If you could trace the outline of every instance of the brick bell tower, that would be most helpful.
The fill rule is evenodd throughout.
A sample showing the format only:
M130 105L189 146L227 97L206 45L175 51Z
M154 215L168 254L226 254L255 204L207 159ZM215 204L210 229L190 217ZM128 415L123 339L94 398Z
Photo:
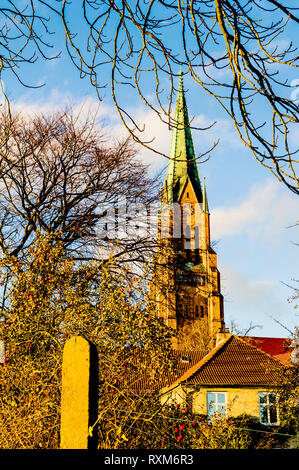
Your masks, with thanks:
M201 183L198 172L185 97L182 74L180 74L176 109L167 174L162 193L158 229L158 248L155 256L152 280L150 286L151 299L156 303L158 314L168 325L178 332L187 320L189 324L198 319L207 319L210 337L216 338L216 333L225 331L223 308L223 299L220 289L220 276L217 266L217 256L210 244L210 219L205 182ZM179 348L178 340L173 339L173 348Z

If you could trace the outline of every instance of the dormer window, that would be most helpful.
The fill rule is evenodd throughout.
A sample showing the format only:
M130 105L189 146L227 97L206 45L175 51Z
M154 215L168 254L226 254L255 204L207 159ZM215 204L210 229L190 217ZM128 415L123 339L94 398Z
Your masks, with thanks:
M190 357L187 355L183 356L181 356L181 362L184 363L190 363Z

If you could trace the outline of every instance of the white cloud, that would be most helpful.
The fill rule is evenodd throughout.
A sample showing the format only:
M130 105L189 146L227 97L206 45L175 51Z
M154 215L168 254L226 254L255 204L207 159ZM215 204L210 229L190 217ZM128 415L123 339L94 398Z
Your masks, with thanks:
M150 148L147 148L137 144L137 148L139 149L139 157L142 162L151 166L152 169L160 169L168 163L166 156L169 154L170 147L171 133L168 129L168 127L153 110L144 110L131 108L126 111L133 117L135 122L138 127L134 131L135 135ZM120 121L114 121L108 128L108 134L121 138L129 135L128 131ZM155 149L158 153L157 153L150 149Z
M217 239L227 236L236 236L246 234L252 236L262 235L265 239L279 237L288 226L293 225L298 217L298 202L292 194L286 193L276 181L271 179L267 179L261 181L250 189L249 193L246 198L238 204L230 207L218 207L213 210L211 216L211 222L213 237Z
M228 144L232 149L243 148L244 145L241 141L231 120L227 119L217 119L213 126L214 121L208 120L204 114L200 114L192 121L192 125L196 128L197 125L200 128L207 128L208 126L212 126L202 132L193 131L193 138L194 142L198 145L202 152L204 151L203 145L210 148L213 144L219 140L219 145L223 146L224 144Z
M227 265L221 267L222 291L224 298L225 324L229 328L231 320L235 322L240 329L245 330L251 325L262 327L253 330L252 334L258 336L285 336L287 331L274 320L278 320L281 324L292 330L296 324L296 319L292 306L287 303L288 291L279 281L260 279L251 279L249 274L246 274L240 269Z
M228 326L231 319L244 328L248 327L250 323L263 325L263 331L254 330L254 334L259 335L282 336L286 334L283 328L276 324L273 318L277 319L283 324L292 327L294 320L294 311L287 301L290 291L281 282L290 279L290 272L294 274L296 267L296 257L298 252L290 242L295 235L295 228L289 229L298 218L298 206L297 199L275 180L264 179L250 188L244 198L237 204L225 207L219 207L211 212L211 232L215 238L225 239L219 250L219 268L221 275L222 292L225 300L225 318Z
M77 102L73 99L63 94L58 89L53 89L50 94L48 100L44 101L30 101L25 98L11 103L11 108L13 112L20 113L30 118L40 113L46 114L72 107L74 113L83 119L89 116L96 115L99 127L104 129L104 133L114 139L122 139L128 137L129 133L121 121L116 108L112 105L108 105L94 98L89 97ZM159 116L153 110L142 110L138 108L132 108L127 110L129 114L133 117L137 125L142 132L137 130L133 131L139 139L162 154L168 155L170 147L171 132L168 130L168 126L160 120ZM167 158L155 152L140 145L136 144L139 151L139 157L144 163L149 165L154 169L160 169L167 164Z
M63 94L58 89L52 89L47 101L28 101L26 98L11 102L11 107L13 112L19 112L30 117L40 113L51 113L56 111L63 110L66 108L71 107L75 113L84 117L88 116L90 114L96 114L99 121L106 119L113 120L117 120L117 114L114 108L106 105L91 97L79 101L75 101L68 96Z
M266 301L267 304L270 297L273 299L273 293L277 287L278 283L274 281L250 279L248 275L235 269L231 266L226 265L221 268L221 275L223 287L223 292L228 302L232 302L244 305L248 308L249 305L260 305Z

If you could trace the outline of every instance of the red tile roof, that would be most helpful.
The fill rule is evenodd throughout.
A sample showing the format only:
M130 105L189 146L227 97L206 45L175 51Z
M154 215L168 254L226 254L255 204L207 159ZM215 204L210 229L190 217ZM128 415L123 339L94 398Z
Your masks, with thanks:
M171 384L179 377L180 377L201 360L204 358L205 354L199 350L183 351L185 350L172 350L170 359L173 363L173 368L170 373L161 375L163 374L155 373L152 369L151 372L146 364L145 357L141 348L129 348L125 353L128 371L129 372L127 376L122 378L119 382L126 386L129 386L132 390L152 393L154 391L158 391L162 388Z
M284 338L259 337L247 337L245 336L241 338L249 342L249 343L283 362L283 363L290 364L290 346L291 340Z
M217 386L273 386L279 382L280 375L284 367L280 361L252 345L247 341L233 335L223 341L207 355L196 364L185 372L182 376L175 380L169 388L173 388L183 382L194 385Z

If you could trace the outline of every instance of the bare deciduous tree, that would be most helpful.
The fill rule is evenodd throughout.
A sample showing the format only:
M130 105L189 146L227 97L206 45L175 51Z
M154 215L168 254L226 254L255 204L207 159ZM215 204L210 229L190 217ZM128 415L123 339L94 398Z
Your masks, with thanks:
M59 46L49 33L63 30L65 35L65 47L74 65L82 77L89 77L101 100L109 83L115 105L124 124L137 141L159 153L152 143L141 137L139 128L128 108L126 89L134 90L142 103L156 112L160 119L171 126L175 124L171 114L174 86L179 69L188 72L201 89L215 99L232 121L240 138L259 162L292 191L298 194L298 178L296 172L296 147L292 147L292 137L293 126L298 123L298 101L292 97L292 85L289 81L291 71L298 67L298 53L292 37L299 22L296 0L277 1L271 0L242 2L238 0L196 0L180 2L156 0L128 2L124 0L110 1L95 0L63 1L32 0L24 10L18 9L14 2L6 0L7 7L1 7L0 12L2 19L1 73L9 69L22 80L22 71L19 67L24 62L34 62L38 55L47 58L50 46L58 46L52 57L59 55Z
M154 243L151 236L138 237L134 235L118 239L117 234L108 241L110 233L108 228L105 237L101 237L98 232L100 221L107 216L107 206L114 208L120 198L124 198L126 203L142 203L146 208L158 195L155 181L147 176L147 167L140 163L130 140L108 144L104 137L96 126L92 115L85 117L77 116L71 111L38 116L29 121L19 115L7 120L3 119L0 134L8 136L1 150L0 181L0 249L3 256L21 258L25 248L29 246L39 233L60 235L65 247L75 256L82 260L98 257L97 249L109 246L116 249L115 256L127 258L131 261L142 259Z

